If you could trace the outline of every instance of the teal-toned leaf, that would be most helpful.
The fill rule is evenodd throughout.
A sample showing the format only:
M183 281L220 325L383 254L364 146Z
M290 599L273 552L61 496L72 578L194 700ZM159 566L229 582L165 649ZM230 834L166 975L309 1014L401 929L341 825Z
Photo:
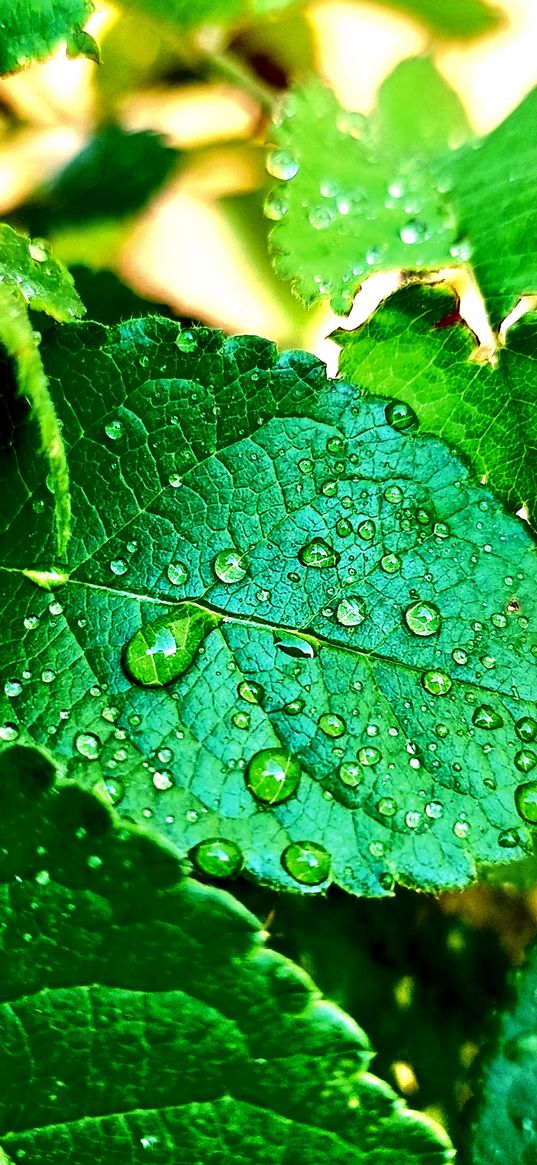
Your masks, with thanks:
M172 1160L216 1164L326 1160L338 1165L381 1162L387 1165L440 1165L454 1156L443 1130L420 1115L409 1112L388 1086L367 1072L371 1051L365 1033L332 1004L323 1001L306 974L278 954L265 949L258 921L229 896L185 879L174 855L134 829L120 826L100 800L55 777L54 767L44 754L15 746L3 753L1 783L2 838L0 915L5 955L0 976L0 1135L4 1150L16 1161L27 1158L37 1165L84 1165L90 1159L110 1163Z
M503 21L503 15L499 9L483 0L452 0L448 3L444 0L377 0L384 5L401 11L429 27L436 34L447 39L473 39L496 31Z
M473 346L469 332L463 326L435 329L435 325L454 308L450 294L416 288L404 290L393 297L357 332L338 331L336 338L341 347L340 372L348 379L369 391L390 393L411 405L420 418L422 429L452 441L471 458L478 476L484 478L512 510L526 505L534 523L537 519L537 419L536 410L537 378L536 363L537 327L535 316L529 316L508 332L508 345L499 351L496 367L469 361Z
M495 1046L489 1062L485 1067L482 1082L482 1101L473 1133L473 1141L470 1157L473 1165L495 1165L509 1161L532 1162L535 1157L537 1137L537 947L533 946L528 955L526 964L516 977L514 995L511 1005L500 1017Z
M84 29L94 5L88 0L9 0L7 4L3 2L0 14L0 74L12 73L35 61L41 60L49 56L59 44L65 43L69 54L75 56L82 54L98 61L99 51L95 41Z
M149 132L128 133L114 124L102 127L75 157L43 187L36 191L30 204L19 212L31 232L49 235L59 228L96 219L120 219L141 209L170 175L180 156L178 152L168 147L159 135Z
M537 150L534 131L537 115L537 89L534 89L510 116L475 148L475 144L446 157L440 168L444 182L451 187L450 197L458 219L462 237L467 239L470 245L472 262L492 319L499 323L511 310L521 294L537 292L537 262L534 242L537 230L537 216L534 193L537 176Z
M106 788L122 813L142 824L148 821L185 854L209 838L224 836L240 848L246 871L259 880L314 892L334 880L351 891L372 895L390 892L394 879L425 888L465 885L479 866L522 857L530 844L534 812L518 791L531 785L537 727L534 642L535 548L525 523L506 515L490 492L477 484L452 448L420 434L408 406L382 398L363 397L345 382L326 382L324 366L308 353L276 353L272 344L254 337L224 339L208 329L182 331L169 320L135 321L108 330L95 324L56 329L45 337L46 365L69 454L75 520L69 554L70 579L52 595L29 580L53 586L50 502L42 468L34 462L31 427L16 413L13 441L4 454L3 569L2 733L51 745L72 779ZM175 677L157 689L124 663L142 633L154 655L155 634L185 618L186 603L220 619L185 661L177 655L175 631L161 639L161 663L172 662Z
M403 61L380 89L377 109L370 118L342 109L333 93L314 78L290 94L270 135L272 146L267 163L269 172L281 181L266 199L266 213L276 224L270 236L278 274L291 280L297 293L308 305L328 296L336 312L347 312L363 279L374 271L400 268L426 270L452 262L459 234L448 197L432 174L431 159L465 140L469 132L460 101L435 70L428 57Z

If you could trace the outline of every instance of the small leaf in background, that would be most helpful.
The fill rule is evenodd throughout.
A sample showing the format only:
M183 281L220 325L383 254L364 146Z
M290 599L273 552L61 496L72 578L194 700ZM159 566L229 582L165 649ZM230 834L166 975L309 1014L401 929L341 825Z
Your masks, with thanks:
M422 431L433 433L454 443L472 460L477 477L483 477L513 511L526 504L533 524L537 522L537 412L535 406L537 375L534 356L537 333L535 317L526 317L508 332L507 346L499 350L496 367L469 361L473 346L469 331L462 326L434 328L453 309L452 295L434 290L408 288L393 296L357 332L338 331L334 336L341 348L340 374L367 391L391 393L412 407L420 418Z
M496 6L482 0L451 0L448 5L445 0L377 0L383 5L401 12L419 21L429 27L431 31L442 38L459 40L476 38L498 30L504 21L503 13Z
M117 1165L127 1158L132 1162L177 1160L228 1163L280 1160L280 1145L297 1165L321 1159L339 1164L373 1162L443 1165L455 1155L444 1132L421 1114L410 1113L387 1085L366 1071L372 1054L364 1032L333 1004L323 1001L304 972L274 952L266 950L258 921L230 896L185 879L173 854L135 830L120 826L100 800L55 777L54 767L44 753L15 746L3 753L0 787L2 834L10 847L1 849L0 878L3 890L0 917L5 955L0 976L0 1133L5 1150L18 1162L25 1156L37 1165L83 1165L90 1156Z
M431 158L465 141L470 131L460 102L427 57L403 61L381 86L376 111L369 117L342 109L333 93L314 78L289 94L271 132L267 168L281 182L267 195L265 214L276 223L271 236L276 269L282 277L291 279L297 293L308 305L327 297L338 314L350 311L355 293L365 278L374 271L396 269L428 270L453 262L459 230L447 196L432 177ZM434 106L435 120L425 115Z
M438 169L441 179L450 190L449 196L459 223L462 236L467 239L471 250L471 260L493 323L501 323L522 294L537 292L537 264L535 242L537 227L537 214L534 195L537 178L537 150L535 128L537 113L537 89L534 89L506 120L481 141L458 151L441 162Z
M62 43L66 43L69 55L76 56L82 54L98 62L100 57L98 47L92 37L83 30L93 10L93 4L87 0L18 0L8 0L7 4L3 2L0 17L0 74L12 73L36 61L45 59Z
M129 7L138 9L146 15L180 30L194 28L205 25L239 25L284 9L291 6L297 0L198 0L194 3L190 0L131 0Z
M53 595L32 585L22 569L50 570L54 552L45 475L33 456L32 429L16 417L12 450L5 450L4 477L13 484L3 507L4 622L2 736L50 745L72 779L104 790L123 815L157 829L184 853L222 836L239 848L246 871L262 882L317 894L332 880L355 893L390 894L395 880L426 889L466 885L480 866L521 859L531 846L537 726L534 630L536 552L525 523L507 515L448 445L419 433L415 412L405 403L359 395L348 383L326 381L324 366L308 353L281 353L259 337L222 338L220 333L152 319L111 328L91 324L55 330L44 341L47 368L70 459L75 524L70 547L70 580ZM186 625L197 628L192 650L182 657Z
M493 1165L505 1162L518 1161L530 1164L536 1159L537 1145L537 948L534 944L528 953L525 965L516 976L512 1003L498 1019L498 1030L490 1058L483 1066L481 1082L481 1099L473 1131L473 1141L469 1155L472 1165Z

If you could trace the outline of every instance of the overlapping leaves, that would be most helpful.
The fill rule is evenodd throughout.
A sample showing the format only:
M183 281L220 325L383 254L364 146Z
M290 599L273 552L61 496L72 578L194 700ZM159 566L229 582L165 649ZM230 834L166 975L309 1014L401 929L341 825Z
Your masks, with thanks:
M15 72L33 62L48 57L60 43L65 43L69 54L75 56L82 54L98 61L99 51L94 39L83 29L93 10L93 4L87 0L10 0L2 5L0 25L0 74Z
M51 743L71 778L102 789L128 817L156 828L185 852L216 836L230 845L219 870L244 866L262 881L303 889L323 887L332 878L355 893L386 894L396 880L426 888L466 884L480 864L521 857L531 840L536 681L531 636L535 597L535 551L524 523L508 517L447 445L419 435L408 407L358 395L349 384L325 381L324 367L308 353L275 354L272 344L252 337L228 339L204 329L184 333L169 321L132 321L114 329L82 324L49 335L44 352L70 456L75 521L69 555L70 581L53 595L32 585L54 586L49 494L33 454L30 428L18 420L2 476L13 485L4 507L3 737Z
M375 1162L442 1165L454 1155L443 1132L431 1122L407 1111L388 1086L366 1072L372 1053L363 1031L333 1005L323 1002L306 975L276 953L264 949L258 921L231 898L183 877L175 856L135 830L122 828L98 799L66 783L54 784L54 767L42 753L16 746L3 753L0 793L2 829L0 915L5 956L0 974L0 1136L3 1149L15 1161L27 1156L37 1165L81 1165L90 1157L111 1163L151 1159L158 1165L170 1160L214 1162L286 1161Z

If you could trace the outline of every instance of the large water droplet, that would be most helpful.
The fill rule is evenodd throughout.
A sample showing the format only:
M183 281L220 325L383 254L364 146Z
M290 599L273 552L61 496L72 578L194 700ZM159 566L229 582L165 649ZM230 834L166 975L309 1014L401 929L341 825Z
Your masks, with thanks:
M78 752L88 760L95 760L99 757L101 749L101 741L97 735L90 733L79 733L75 740L75 746Z
M529 743L533 742L537 736L537 721L528 716L523 716L515 723L515 730L519 738L523 741Z
M284 851L281 860L286 871L298 882L304 885L317 885L325 881L329 874L331 858L329 854L323 846L318 843L309 841L291 843Z
M428 817L433 820L439 819L443 813L443 804L439 801L432 801L425 805L425 812Z
M342 517L337 520L336 525L336 531L339 537L345 538L350 536L352 533L352 526L349 520Z
M142 686L161 686L181 676L193 661L202 642L220 621L220 616L189 603L183 603L173 617L162 617L142 627L132 638L126 648L124 659L126 669L130 677Z
M477 728L488 730L494 730L502 727L504 722L502 718L491 705L483 704L475 709L472 716L472 722Z
M247 786L257 799L268 804L276 804L286 800L294 794L298 786L301 775L301 768L297 759L285 749L281 748L260 750L250 761L246 771L246 780Z
M105 424L105 432L110 440L118 440L122 437L124 430L122 422L118 419L115 419Z
M264 694L263 686L254 681L243 680L239 684L237 690L240 697L248 702L252 704L259 704L261 701Z
M305 706L305 702L302 698L298 697L286 703L283 707L283 712L289 716L295 716L301 714Z
M518 786L515 792L515 801L517 809L521 817L526 821L530 823L537 823L537 781L532 781Z
M272 221L281 221L287 212L288 206L286 198L281 195L277 189L268 194L264 202L263 210L266 217Z
M4 689L5 695L9 698L15 698L22 693L22 684L16 679L11 679L6 681L4 685Z
M384 494L385 499L392 505L398 505L402 503L404 496L402 489L396 485L390 485L385 489Z
M311 568L320 569L328 567L336 567L340 559L340 554L322 538L316 537L299 550L298 557L302 565Z
M420 637L428 637L434 635L439 631L441 624L441 614L437 607L432 603L419 600L409 606L404 613L405 622L412 633Z
M250 714L244 710L237 710L231 717L233 725L240 730L247 730L250 725Z
M293 178L298 173L299 167L297 160L290 152L281 149L271 151L268 155L266 164L268 172L274 177L280 180L287 181Z
M340 601L336 609L336 618L339 623L344 626L351 627L359 626L365 620L367 612L364 599L357 595L349 595Z
M381 558L380 563L381 569L388 574L393 574L397 573L401 570L402 564L401 558L395 552L389 552Z
M127 572L128 568L128 564L126 560L121 558L110 561L110 568L113 574L119 577L123 575Z
M407 245L411 245L420 243L426 240L428 236L428 232L426 224L419 220L415 219L411 219L404 224L400 231L400 237L402 242Z
M198 870L207 876L218 879L236 876L240 870L243 862L241 850L232 840L217 837L200 842L191 852L190 856Z
M398 807L396 801L390 797L382 797L377 804L377 809L380 814L385 817L392 817L397 811Z
M364 746L359 750L357 755L361 765L368 766L373 766L379 763L382 758L379 750L373 746Z
M176 338L175 343L179 350L185 353L191 353L197 346L197 341L192 331L182 329L181 327Z
M172 584L177 586L186 584L189 577L189 572L188 568L184 562L179 561L177 562L172 562L168 565L166 573L169 580Z
M359 524L357 532L359 536L362 540L368 542L375 538L376 530L376 526L373 520L367 519Z
M514 758L514 763L518 770L524 773L527 773L533 770L537 763L537 754L531 750L526 748L519 751Z
M447 694L452 686L452 681L450 677L446 672L437 669L433 669L423 673L422 678L422 684L426 691L433 695L440 696Z
M94 792L109 804L114 806L120 803L125 793L125 789L123 783L119 780L108 775L107 777L99 779L93 787Z
M498 843L501 848L512 848L516 846L520 843L520 836L516 830L503 830L498 837Z
M339 770L339 777L343 784L350 788L357 786L363 780L363 775L359 765L352 761L346 761L341 764Z
M0 739L6 742L11 742L17 739L19 735L19 731L16 725L11 722L7 722L0 726Z
M345 734L346 730L346 725L344 719L335 713L328 712L321 715L318 720L319 727L324 734L332 738L336 738Z
M221 551L216 555L213 565L215 574L220 581L226 584L231 584L242 581L247 573L247 562L246 557L234 548L230 547Z
M275 636L275 646L285 654L293 658L301 659L314 658L317 653L317 648L315 643L308 638L292 633L287 634L281 633Z
M393 428L399 431L404 431L412 428L416 428L419 424L417 416L413 409L405 402L399 401L392 401L385 407L385 415L387 423Z

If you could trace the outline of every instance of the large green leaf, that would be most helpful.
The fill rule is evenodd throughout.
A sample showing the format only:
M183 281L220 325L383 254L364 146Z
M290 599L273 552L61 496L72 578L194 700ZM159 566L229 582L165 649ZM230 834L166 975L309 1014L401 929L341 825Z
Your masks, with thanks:
M102 786L130 819L150 821L184 852L217 835L239 845L245 866L255 878L289 887L321 889L332 878L348 889L370 895L390 892L394 878L426 889L466 884L479 865L522 856L531 839L531 770L536 762L536 672L531 637L535 606L535 548L524 523L507 515L446 444L420 435L406 406L360 395L348 383L326 382L324 366L307 352L276 355L272 344L254 337L224 339L208 329L182 333L172 321L136 320L109 330L95 324L56 329L45 338L46 364L70 457L75 521L69 555L70 580L53 597L45 590L68 577L54 572L49 494L33 452L31 428L15 413L13 439L4 454L3 557L3 737L50 742L73 779Z
M534 195L537 178L537 149L535 131L537 112L537 89L534 89L515 111L486 138L447 157L440 167L443 182L451 188L450 198L458 218L461 232L468 240L478 281L493 320L499 322L510 312L521 294L537 292L537 212Z
M93 10L92 0L8 0L4 0L0 14L0 74L15 72L33 61L44 59L52 53L60 43L65 42L69 55L85 55L99 61L99 51L94 39L83 29Z
M469 361L473 346L469 332L462 326L435 329L434 325L454 307L450 294L416 288L405 290L392 297L358 332L339 331L335 336L342 349L339 369L346 378L373 392L385 391L409 403L418 414L423 429L452 441L471 458L476 470L515 511L526 504L533 520L537 522L537 412L534 404L537 392L537 328L534 316L528 317L508 332L508 346L500 350L496 367Z
M481 1105L474 1130L471 1156L472 1165L494 1165L505 1162L517 1161L530 1165L536 1160L537 1144L537 947L533 946L528 955L526 964L516 978L516 990L510 1007L501 1015L493 1053L483 1075Z
M296 291L307 304L328 296L336 312L348 311L364 277L374 271L398 268L424 270L444 265L458 255L456 222L448 198L433 177L430 159L463 142L469 133L461 103L426 57L403 61L380 88L377 109L369 119L341 108L334 94L314 78L290 94L269 138L273 144L267 163L271 175L281 180L266 201L266 214L276 222L271 238L278 274L291 279Z
M3 1147L17 1162L26 1157L36 1165L133 1162L178 1163L278 1162L389 1165L440 1165L454 1156L444 1132L427 1119L407 1111L388 1086L366 1072L372 1054L365 1034L332 1004L323 1001L306 975L278 954L265 950L258 920L227 895L183 878L176 857L133 829L121 828L101 801L64 781L54 784L54 768L43 754L16 746L3 753L0 793L2 829L0 914L4 955L0 977L0 1135Z
M462 39L470 39L495 31L502 22L502 14L499 9L481 0L450 0L449 4L444 0L378 0L379 3L405 13L430 27L433 32L445 38Z

